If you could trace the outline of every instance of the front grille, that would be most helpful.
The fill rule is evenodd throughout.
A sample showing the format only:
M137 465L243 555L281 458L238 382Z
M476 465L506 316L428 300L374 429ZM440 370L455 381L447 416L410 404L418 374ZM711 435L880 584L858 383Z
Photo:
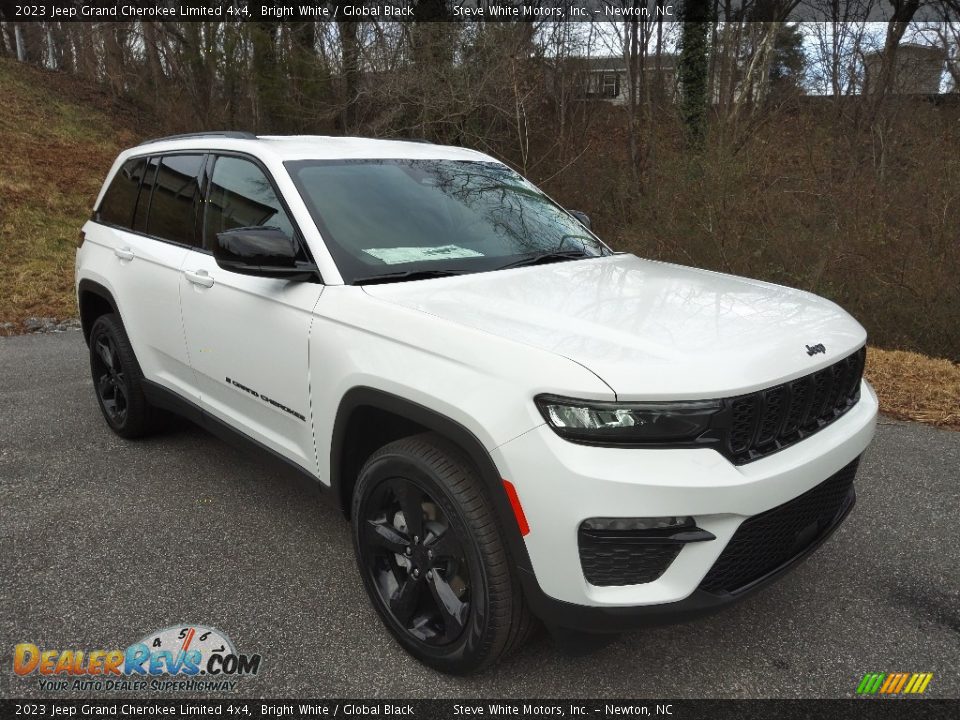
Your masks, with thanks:
M618 586L648 583L657 579L663 574L679 553L684 545L678 543L664 544L631 543L628 538L621 536L606 538L581 529L578 534L580 558L584 576L589 583L596 586Z
M735 464L743 464L759 459L802 440L831 423L850 409L859 399L860 383L864 367L866 351L865 347L833 365L796 380L749 394L728 399L729 423L725 439L725 452Z
M853 483L859 460L858 458L820 484L791 501L749 519L742 523L699 587L708 592L735 592L776 569L801 553L820 538L832 525L853 499Z

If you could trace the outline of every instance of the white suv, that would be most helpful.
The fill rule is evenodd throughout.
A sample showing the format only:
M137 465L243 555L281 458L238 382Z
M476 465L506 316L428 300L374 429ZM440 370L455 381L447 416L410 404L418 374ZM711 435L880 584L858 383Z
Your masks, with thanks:
M227 131L163 138L120 153L107 179L75 259L78 300L97 397L108 425L128 439L148 433L160 409L177 411L211 430L247 439L321 483L350 519L359 572L375 608L402 646L425 664L456 674L480 669L521 643L537 617L552 631L607 634L647 623L686 618L731 603L793 567L841 523L853 504L856 466L874 431L878 400L864 380L865 331L837 305L803 291L614 253L590 231L587 216L565 210L504 164L475 151L426 143L326 137L264 137Z

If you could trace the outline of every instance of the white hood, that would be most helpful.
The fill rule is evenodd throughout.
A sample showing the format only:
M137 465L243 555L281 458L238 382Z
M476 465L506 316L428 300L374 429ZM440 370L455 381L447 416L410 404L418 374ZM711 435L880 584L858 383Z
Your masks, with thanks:
M802 291L727 275L647 260L626 254L610 257L558 263L477 274L364 287L370 295L508 339L552 352L585 366L607 383L620 399L676 399L730 396L766 387L812 372L853 352L866 342L865 330L835 303ZM825 351L809 355L807 346L824 345Z

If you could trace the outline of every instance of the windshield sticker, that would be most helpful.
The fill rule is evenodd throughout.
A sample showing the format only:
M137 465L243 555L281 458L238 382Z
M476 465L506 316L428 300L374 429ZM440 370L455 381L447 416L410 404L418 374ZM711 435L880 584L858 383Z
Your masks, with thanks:
M454 245L447 245L438 247L409 247L375 248L365 249L364 252L380 260L386 264L391 265L422 261L454 259L476 257L482 257L484 253Z

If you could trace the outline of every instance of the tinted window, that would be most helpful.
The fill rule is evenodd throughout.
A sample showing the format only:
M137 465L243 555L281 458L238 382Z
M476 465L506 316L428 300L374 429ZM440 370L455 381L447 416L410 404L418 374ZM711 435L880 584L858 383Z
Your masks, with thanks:
M218 157L214 166L210 191L206 211L205 226L206 246L211 249L216 241L216 234L225 230L241 227L269 226L279 228L291 238L295 236L293 225L281 204L269 180L256 164L245 159L232 157Z
M147 233L164 239L188 245L198 245L195 230L197 208L199 204L199 175L204 162L204 155L170 155L162 157L156 174L146 229Z
M98 212L98 219L103 222L108 223L122 227L129 228L132 219L140 185L146 163L146 158L134 158L124 163L113 179L100 205Z
M144 232L153 189L160 161L158 157L149 158L145 171L145 175L141 187L134 215L133 229L139 232Z

